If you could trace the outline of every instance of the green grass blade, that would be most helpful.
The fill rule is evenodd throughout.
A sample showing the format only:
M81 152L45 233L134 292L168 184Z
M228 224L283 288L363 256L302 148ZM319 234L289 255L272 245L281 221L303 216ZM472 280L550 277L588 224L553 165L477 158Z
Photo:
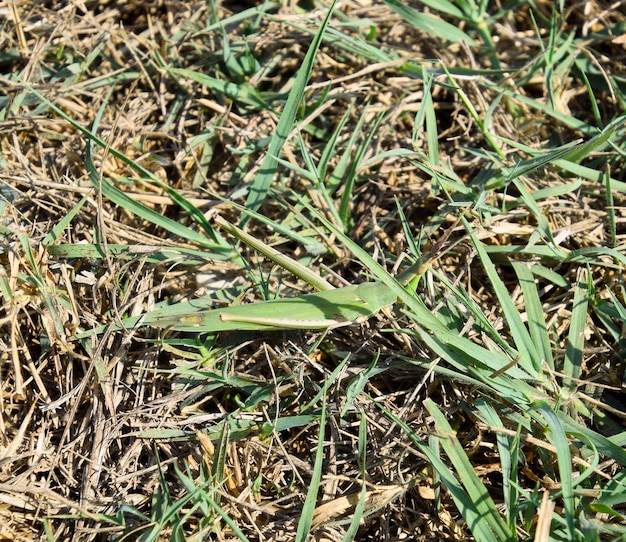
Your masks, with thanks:
M447 333L431 333L418 327L416 332L422 342L458 371L457 377L478 380L481 384L494 392L499 396L520 405L528 404L533 398L546 396L527 382L532 379L520 368L516 366L511 366L511 360L500 352L479 346L451 331ZM497 378L492 375L508 366L504 375L500 374Z
M606 184L607 172L585 166L579 163L593 152L602 150L607 144L611 145L611 138L619 126L624 123L624 117L619 117L599 133L589 131L585 134L592 136L589 140L583 143L569 143L548 151L541 151L505 137L497 136L509 145L531 155L531 158L515 166L510 172L510 176L518 173L520 167L524 169L520 172L525 174L538 168L532 166L551 165L559 168L578 177L600 183ZM626 183L609 176L610 183L613 189L620 191L626 191ZM541 161L535 162L535 158Z
M434 166L439 166L440 162L439 155L438 132L436 114L433 101L432 93L433 79L425 66L422 66L423 96L421 103L415 116L412 137L412 145L413 149L418 150L420 145L418 139L421 131L425 130L428 154L428 163Z
M606 437L589 428L576 422L569 416L562 412L558 412L557 414L567 433L575 434L580 433L586 437L593 445L598 452L625 467L626 467L626 449L623 448L626 446L626 440L624 440L624 434Z
M184 498L179 500L177 508L188 507L187 501L195 501L202 511L205 518L213 517L212 511L223 520L241 541L246 542L249 540L242 531L237 524L219 504L213 496L218 494L205 486L205 484L199 485L196 480L182 472L178 465L174 463L174 471L177 477L186 489L188 493ZM189 510L186 515L191 516L191 510ZM186 538L181 539L186 541Z
M531 156L531 158L520 161L508 169L504 178L507 181L527 175L560 159L564 159L569 156L583 144L575 142L570 142L549 151L538 153L536 149L532 149ZM500 137L500 139L510 144L510 141ZM527 152L531 150L530 148L525 148ZM513 141L512 146L517 146Z
M463 20L464 18L464 12L458 8L455 4L447 0L420 0L420 4L427 6L434 10L439 11L448 15L455 18Z
M583 482L593 476L600 462L600 455L593 442L582 433L574 431L568 431L569 435L578 439L585 445L587 449L591 451L591 457L588 456L585 458L588 464L582 472L578 473L573 481L573 488L584 487Z
M579 131L587 135L595 136L597 132L597 128L571 115L563 113L540 101L510 89L504 88L498 83L494 82L488 78L483 78L479 80L479 84L499 94L502 93L506 96L525 105L534 110L546 115L563 124L572 130Z
M601 150L607 145L611 138L615 133L618 127L621 129L626 121L626 117L621 117L611 122L604 130L594 136L589 140L580 145L575 147L569 154L561 159L574 163L577 163L586 158L593 152Z
M230 434L230 425L226 423L223 425L219 440L216 447L211 468L211 474L214 487L219 487L225 482L226 464ZM213 491L210 491L211 495L216 495L216 502L219 502L219 495Z
M322 396L321 415L319 421L319 434L312 475L298 525L295 541L300 542L306 542L309 536L314 513L316 507L317 497L321 480L324 461L325 430L326 418L326 396Z
M583 355L585 342L585 330L587 322L587 316L589 301L589 286L587 283L587 269L581 268L578 273L577 280L574 290L574 296L571 317L564 362L562 371L565 376L563 379L563 386L570 392L575 391L577 384L575 380L580 377L582 370Z
M326 176L331 158L337 153L337 149L340 136L344 127L348 121L353 111L353 104L351 103L337 124L336 128L326 142L320 158L318 167L320 179L323 180ZM339 187L339 181L334 179L335 169L330 175L326 185L328 193L332 196L334 193L333 188Z
M406 22L419 29L431 36L453 43L464 42L471 46L477 46L476 42L467 34L458 27L430 14L418 11L398 0L384 0L384 2L403 18Z
M306 403L301 405L300 409L301 413L305 413L315 408L315 406L322 398L327 396L332 385L337 382L352 357L352 353L348 353L337 365L329 376L325 379L323 384L319 389L313 398L312 398Z
M558 198L564 195L575 193L583 184L582 179L576 179L575 181L559 185L549 186L543 189L535 190L531 193L531 197L537 202L551 198ZM515 199L505 204L504 209L509 210L513 209L524 203L523 198L515 198Z
M322 42L323 37L332 15L337 0L333 0L321 25L313 40L299 69L281 115L275 131L272 137L265 157L258 173L251 187L246 202L246 207L254 211L258 210L266 197L274 177L278 163L277 159L294 125L299 105L303 99L307 81L310 77L317 52Z
M531 374L537 374L541 373L542 358L525 326L517 309L511 300L509 292L500 278L495 267L484 248L482 244L474 234L470 232L470 237L495 293L499 301L516 346L520 355L519 360L519 364ZM469 225L463 220L469 232Z
M250 247L264 255L275 263L303 280L315 288L320 291L326 291L334 289L334 286L302 264L283 254L231 224L220 216L216 216L215 219L216 224L226 231L239 239Z
M367 487L366 483L367 475L367 423L365 415L361 415L359 425L358 447L359 459L362 482L361 491L359 495L359 499L355 508L354 514L349 526L341 542L351 542L355 539L363 517L367 493Z
M320 204L324 204L326 210L336 223L341 222L333 196L329 190L325 182L327 165L323 163L325 159L324 155L328 153L328 160L334 155L336 142L334 138L338 136L341 128L337 128L337 130L331 137L331 141L326 144L322 157L320 158L319 167L315 166L314 159L301 133L298 134L298 140L300 145L300 149L307 168L306 174L301 177L310 179L311 183L321 196ZM280 160L280 163L296 172L296 169L292 163ZM348 117L344 116L343 123Z
M280 7L280 3L268 1L247 9L243 9L242 11L238 11L229 17L219 18L215 13L215 17L208 21L210 24L202 27L200 32L208 34L214 32L222 31L226 26L235 26L245 21L251 21L258 20L269 11L273 10ZM181 32L180 39L187 38L187 32Z
M616 240L617 230L616 215L610 173L610 169L607 167L603 174L603 178L606 191L606 207L608 215L608 222L610 237L610 247L615 248L617 242Z
M519 281L523 293L527 317L528 326L531 339L536 348L541 364L546 363L551 370L554 370L554 363L552 353L552 348L545 319L544 312L536 285L532 268L518 261L512 261L511 263Z
M520 198L532 213L538 223L537 228L530 238L528 245L531 246L537 243L541 238L545 239L549 242L548 246L554 250L559 255L559 250L554 243L552 234L548 220L539 207L521 178L517 177L512 181L520 194Z
M42 245L47 247L49 246L64 235L64 230L68 227L72 220L88 200L90 196L84 196L52 229L50 233L46 235L42 241ZM0 211L0 216L2 216L1 209Z
M424 98L419 111L419 114L423 113L425 117L425 127L427 144L428 148L429 164L435 167L440 167L439 135L437 123L437 119L431 91L432 83L432 78L428 76L426 70L424 70Z
M506 155L497 143L497 139L491 132L491 131L474 106L472 101L456 81L453 74L449 71L445 65L441 64L444 71L452 88L456 93L464 105L466 110L476 123L486 140L497 155L500 160L504 160Z
M302 245L310 254L322 254L326 251L326 247L319 241L313 237L300 234L283 219L279 222L272 219L260 213L251 210L244 206L215 194L211 195L236 209L250 218L254 218L268 226L277 233ZM293 218L299 224L303 224L310 230L310 224L304 220L299 211L295 210L293 213Z
M468 526L477 537L482 540L485 535L494 540L514 540L515 538L511 533L496 507L487 489L480 480L455 433L443 414L431 399L426 399L424 405L434 420L440 444L450 459L472 503L472 515L481 518L472 524L468 520ZM465 512L461 508L460 512L466 517ZM478 533L483 533L479 538Z
M170 197L188 211L197 219L202 216L201 212L189 203L174 190L160 181L148 170L139 165L122 153L111 147L96 135L98 126L107 104L106 99L102 104L95 117L92 130L88 130L36 90L27 85L30 91L45 103L57 114L71 124L88 139L86 151L86 167L92 184L98 189L102 190L103 195L118 205L180 237L204 246L215 252L214 257L221 259L237 259L238 255L229 247L221 242L218 236L214 234L203 218L200 223L207 231L212 240L158 213L134 200L115 187L100 175L93 161L92 143L96 144L140 173L144 178L153 182L166 191Z
M484 518L477 512L477 504L459 482L454 474L442 460L433 448L420 439L406 423L384 407L381 403L375 402L376 406L391 420L402 429L409 438L427 458L433 468L449 492L456 505L476 539L486 542L507 541L515 539L506 532L506 528L501 519L502 525L496 530L505 534L504 538L499 538L489 525L491 518ZM448 436L443 434L443 438L437 438L437 442L441 443ZM494 523L498 521L494 516Z
M573 489L573 484L572 461L568 440L566 436L565 429L556 415L545 403L539 403L533 406L539 412L546 422L549 428L548 437L556 449L558 467L562 491L562 496L565 513L565 520L568 533L568 540L576 540L574 525L576 520L575 515L575 507Z
M485 424L489 427L495 429L495 433L499 456L502 474L503 492L506 508L508 528L513 532L515 521L515 507L517 503L517 479L516 472L517 465L513 461L513 457L516 453L514 446L519 446L519 439L515 440L502 432L498 432L497 429L504 428L502 421L496 410L492 405L490 401L484 398L480 398L474 402L474 405Z
M223 245L217 245L203 234L191 229L136 201L128 196L105 179L101 178L93 162L91 144L89 144L86 153L86 165L92 185L101 188L103 196L123 208L181 238L207 248L216 259L225 260L239 259L238 254L230 247Z
M376 118L371 127L369 128L367 137L358 145L353 158L352 164L346 175L341 196L339 208L339 215L344 228L348 231L350 224L350 212L354 187L358 168L365 153L369 147L373 137L376 133L379 125L383 118L384 114L382 111ZM351 154L351 147L346 148L346 154ZM356 130L355 135L360 129L360 121ZM365 115L362 115L361 119L365 119Z
M360 115L357 121L355 128L351 132L343 153L327 179L326 184L326 189L330 196L334 195L341 186L344 179L349 169L350 162L352 157L352 149L355 147L357 138L361 135L362 127L366 117L365 115ZM346 119L346 115L352 112L352 105L343 117L342 122ZM331 156L323 156L327 161Z
M269 109L262 96L258 91L247 83L235 83L218 79L189 69L181 68L165 68L176 80L176 76L190 79L213 90L218 93L226 95L236 102L252 107L262 109Z
M366 43L360 36L349 36L334 28L328 28L325 39L328 44L347 51L373 63L383 62L390 62L398 59L398 54L394 52L387 52L375 44Z
M376 366L380 353L378 353L368 368L361 372L349 382L346 387L344 403L340 413L340 417L343 418L352 407L355 400L363 391L371 378L385 371L385 368L377 368Z

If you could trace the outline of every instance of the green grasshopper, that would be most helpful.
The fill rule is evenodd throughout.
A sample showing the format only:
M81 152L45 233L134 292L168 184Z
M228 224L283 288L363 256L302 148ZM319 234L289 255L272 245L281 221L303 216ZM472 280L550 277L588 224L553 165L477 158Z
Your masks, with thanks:
M235 236L282 267L316 287L320 292L293 297L206 310L207 301L199 299L152 311L139 316L124 319L115 328L142 326L149 326L187 332L210 332L245 330L265 331L287 329L316 329L325 330L365 321L387 307L397 302L397 296L389 286L376 281L336 288L304 266L261 242L218 216L215 221L221 228ZM434 260L454 228L450 228L432 248L395 279L405 288L412 283L416 283ZM77 335L77 339L105 331L105 326Z
M314 286L325 291L293 297L209 310L193 310L193 301L187 304L191 311L175 316L159 316L152 318L151 312L145 315L140 325L149 325L179 331L190 331L213 332L233 330L257 330L261 331L287 329L329 329L364 321L397 301L397 295L387 286L379 282L370 282L333 289L331 285L316 275ZM285 268L311 283L311 271L284 255L265 245L218 216L216 223L225 230ZM418 261L395 278L404 287L418 280L434 260L453 229L451 227L430 251L421 256Z
M395 303L397 299L395 294L384 284L376 282L368 282L300 296L189 313L176 316L151 318L151 313L145 314L141 324L168 328L178 331L192 331L213 332L233 330L323 329L334 328L366 320L384 308ZM432 260L432 254L423 257L398 277L399 281L406 284L423 273ZM194 302L189 302L191 308Z

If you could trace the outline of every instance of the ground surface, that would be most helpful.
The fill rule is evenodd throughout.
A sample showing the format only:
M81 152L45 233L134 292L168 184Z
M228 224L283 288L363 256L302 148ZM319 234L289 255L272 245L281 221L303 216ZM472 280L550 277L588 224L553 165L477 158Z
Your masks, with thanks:
M0 2L0 540L612 540L624 536L625 169L626 19L623 4L492 2L485 9L463 2L339 2L313 63L306 61L328 7L315 2ZM235 331L208 333L210 325L222 325L224 312L198 326L197 309L300 296L315 290L306 274L296 279L267 249L252 249L228 226L218 227L219 215L336 286L390 280L411 261L433 249L415 294L380 284L375 290L398 303L353 324L310 331L316 322L295 306L260 305L261 316L237 317ZM348 324L348 305L366 301L351 297L325 316L338 324Z

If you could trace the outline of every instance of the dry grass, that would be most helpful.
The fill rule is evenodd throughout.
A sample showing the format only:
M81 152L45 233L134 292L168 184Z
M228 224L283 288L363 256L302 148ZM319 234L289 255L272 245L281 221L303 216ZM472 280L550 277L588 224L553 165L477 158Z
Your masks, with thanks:
M147 328L108 331L77 341L76 333L151 310L161 300L179 301L208 294L226 301L260 298L247 288L258 272L267 282L267 294L296 295L308 289L242 246L237 249L250 264L248 275L227 244L222 252L181 237L105 196L101 184L110 178L125 195L155 212L210 237L159 185L136 172L139 165L197 207L209 220L217 213L239 221L239 212L216 196L245 203L243 189L253 181L276 126L285 94L303 58L325 10L288 1L241 21L234 15L255 2L54 2L0 3L0 61L5 95L0 97L0 289L3 298L0 313L0 540L14 540L190 539L236 540L235 524L249 540L294 540L315 467L323 395L326 411L322 481L312 526L314 540L342 540L354 514L366 473L367 492L357 540L472 540L471 531L427 457L383 407L427 443L436 436L433 413L423 406L428 397L444 412L477 475L501 510L505 501L497 435L515 436L520 424L515 408L444 362L417 334L380 332L382 328L410 326L401 314L329 332L240 332L200 338ZM612 309L602 321L600 308L624 306L623 252L626 216L622 127L614 143L585 157L585 165L614 179L612 187L551 165L528 174L524 187L537 197L537 209L528 206L512 183L478 189L497 152L442 71L431 90L439 148L414 123L425 97L419 66L446 66L482 119L490 114L489 134L497 138L506 163L528 155L524 149L550 149L580 138L591 139L598 116L606 124L624 112L624 36L597 35L626 24L622 5L586 1L567 8L562 35L575 32L595 73L589 83L596 105L566 54L556 60L549 90L543 53L530 15L547 17L537 22L544 42L553 3L522 4L491 25L499 67L486 49L448 43L411 26L385 4L347 0L340 7L347 35L373 38L383 61L327 41L321 48L307 91L307 109L301 112L302 146L294 136L283 149L279 181L261 210L264 215L327 247L320 255L254 221L248 230L314 269L331 270L333 283L364 281L362 266L329 233L312 229L313 218L297 207L291 191L308 195L322 214L331 216L328 199L295 167L304 168L307 155L319 160L332 133L346 114L340 140L345 143L362 121L365 160L396 149L420 149L431 158L439 178L417 160L391 154L359 171L350 202L349 229L352 239L391 268L394 256L410 250L396 201L400 203L409 230L436 239L438 227L455 230L419 294L433 313L447 314L451 323L464 319L464 337L496 348L488 325L507 341L513 333L477 252L456 218L461 208L491 255L518 311L525 319L524 295L509 259L541 264L548 274L537 284L555 359L575 358L569 336L576 282L589 283L591 304L584 328L580 383L572 397L563 395L562 366L546 378L556 385L548 395L576 419L623 445L624 315ZM519 539L547 540L555 500L541 499L560 490L555 444L538 428L535 434L521 429L519 483L530 506L514 516ZM235 84L248 81L270 105L259 105L254 95L233 97L170 71L172 67L197 71ZM604 450L597 460L573 449L574 465L591 465L596 486L623 481L623 464ZM95 126L106 147L94 146L91 178L86 155L89 139L31 91L31 86L86 130ZM565 259L534 248L539 217L544 217ZM445 280L465 292L485 320L449 304L452 293L441 286ZM505 421L500 429L479 418L474 405L492 401ZM623 518L597 506L593 520L624 528ZM204 251L205 256L160 257L161 246ZM520 96L550 104L551 113L531 107ZM100 244L103 252L78 252L77 243ZM485 198L474 202L460 187L471 186ZM365 393L351 395L361 374ZM366 372L376 358L381 374ZM234 56L223 53L227 36ZM514 94L499 97L502 87Z

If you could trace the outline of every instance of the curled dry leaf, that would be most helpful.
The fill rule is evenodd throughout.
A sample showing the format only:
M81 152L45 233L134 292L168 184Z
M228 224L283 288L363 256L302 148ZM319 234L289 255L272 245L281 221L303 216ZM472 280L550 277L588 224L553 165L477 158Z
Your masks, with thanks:
M360 493L355 493L334 499L317 507L314 513L312 523L312 528L315 529L328 524L348 522L352 519L351 515L354 511L360 498ZM404 485L393 485L380 487L374 490L366 492L363 518L383 508L395 500L405 492L408 487Z

